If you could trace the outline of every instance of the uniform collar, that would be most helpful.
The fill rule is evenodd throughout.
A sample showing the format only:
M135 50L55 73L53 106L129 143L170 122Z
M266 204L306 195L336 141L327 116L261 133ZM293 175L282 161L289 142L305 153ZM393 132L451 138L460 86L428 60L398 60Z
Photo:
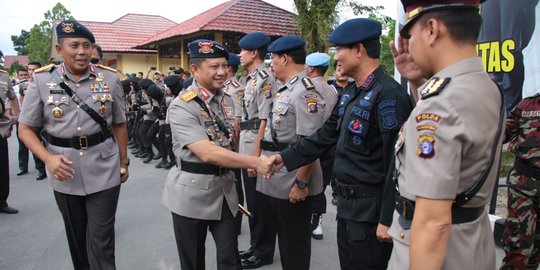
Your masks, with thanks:
M215 95L210 91L201 86L194 80L192 87L198 94L198 96L202 99L208 104L215 98L218 103L223 97L223 91L222 89L218 90L216 95Z
M449 77L453 77L461 75L467 73L476 72L480 72L484 71L480 57L473 57L475 58L466 59L447 67L440 71L436 73L433 77L444 78Z
M73 76L68 70L65 66L65 63L61 63L63 64L60 64L60 69L61 75L63 78L67 78L72 81L75 82L82 81L88 79L92 74L95 79L97 77L96 73L96 69L94 65L95 64L89 64L89 65L85 72L80 78L78 81L73 78Z
M370 89L373 85L384 72L381 66L378 66L371 74L367 76L365 80L361 85L357 86L358 89L362 90L366 90Z

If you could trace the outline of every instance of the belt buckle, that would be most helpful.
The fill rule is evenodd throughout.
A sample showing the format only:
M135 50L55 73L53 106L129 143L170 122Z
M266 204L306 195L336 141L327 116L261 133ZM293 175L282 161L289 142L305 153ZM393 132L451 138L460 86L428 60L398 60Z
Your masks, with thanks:
M79 140L80 148L83 149L88 149L88 141L87 136L81 136L80 138L79 136Z

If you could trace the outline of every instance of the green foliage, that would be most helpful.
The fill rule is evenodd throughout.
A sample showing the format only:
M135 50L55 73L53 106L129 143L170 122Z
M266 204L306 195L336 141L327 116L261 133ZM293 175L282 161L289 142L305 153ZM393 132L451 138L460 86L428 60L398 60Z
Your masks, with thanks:
M39 61L42 63L48 63L50 59L51 42L54 23L57 20L74 19L69 10L66 9L61 3L57 3L52 9L44 13L45 19L38 24L36 24L32 27L26 40L26 45L28 53L29 59L33 61Z
M381 47L381 55L380 59L381 65L388 74L394 74L394 65L393 60L390 49L389 43L394 40L395 26L395 21L390 17L380 13L384 10L384 6L367 6L357 2L353 0L349 0L344 4L352 10L355 15L362 15L367 16L371 19L378 21L382 24Z
M21 34L19 36L15 35L11 35L11 39L13 44L14 50L17 51L18 55L28 55L27 41L31 33L25 30L21 30Z
M296 19L297 26L300 32L301 37L306 40L306 48L308 53L315 52L326 52L328 48L328 43L327 38L333 28L338 22L337 6L341 0L294 0L294 2L298 15Z
M24 68L22 64L17 60L15 60L11 65L9 69L7 70L10 75L14 77L17 76L17 73L20 69Z

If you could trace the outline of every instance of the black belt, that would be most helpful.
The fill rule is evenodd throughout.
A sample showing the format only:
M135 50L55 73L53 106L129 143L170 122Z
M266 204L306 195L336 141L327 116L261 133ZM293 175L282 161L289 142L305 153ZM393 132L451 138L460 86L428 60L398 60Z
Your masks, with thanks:
M86 149L99 144L111 137L101 132L94 134L86 136L75 137L71 138L63 138L55 137L49 134L44 130L40 133L47 143L57 146L62 147L73 148L78 150L82 149Z
M535 179L540 180L540 170L533 168L529 165L528 166L527 161L522 160L518 158L515 159L514 166L515 170L521 174L523 174L527 176Z
M260 146L262 150L273 151L282 151L286 149L291 145L287 143L279 143L279 141L276 145L276 143L263 140L260 141Z
M254 119L250 120L247 120L240 123L240 129L243 130L258 130L260 126L260 119Z
M231 169L208 164L185 161L186 160L181 160L181 170L184 171L191 173L197 174L201 174L218 175L216 176L222 175L232 170L229 170Z
M350 185L339 183L339 180L336 180L336 189L337 195L346 199L352 198L356 198L373 197L381 195L383 191L383 185L381 184L369 185L371 184L360 184Z
M470 207L464 207L452 206L452 224L458 224L471 222L477 219L481 216L484 211L485 206L468 208ZM401 196L396 196L396 203L395 208L402 218L407 221L411 221L414 215L415 207L415 202Z

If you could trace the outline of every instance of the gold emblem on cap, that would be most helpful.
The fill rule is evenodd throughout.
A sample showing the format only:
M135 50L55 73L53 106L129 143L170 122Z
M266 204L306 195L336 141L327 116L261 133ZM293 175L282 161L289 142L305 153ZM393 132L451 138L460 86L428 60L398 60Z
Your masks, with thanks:
M73 23L62 23L62 31L65 33L71 33L75 32L74 25Z
M214 49L212 47L212 43L210 42L199 42L198 45L199 45L199 49L198 52L201 53L206 54L210 53L214 53Z
M58 107L56 107L52 109L52 115L56 118L61 118L63 115L63 110Z

